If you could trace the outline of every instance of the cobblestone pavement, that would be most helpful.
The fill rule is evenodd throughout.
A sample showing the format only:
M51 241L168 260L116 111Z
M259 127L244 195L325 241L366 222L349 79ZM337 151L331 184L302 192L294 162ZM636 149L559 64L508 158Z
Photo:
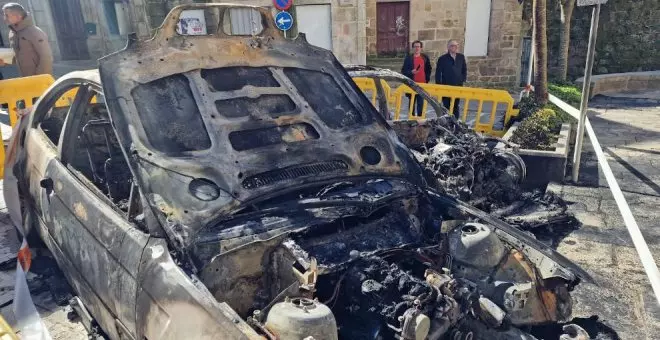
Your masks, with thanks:
M660 339L660 309L619 211L600 168L591 145L585 137L585 147L583 151L578 185L551 185L548 189L559 194L570 203L570 209L583 224L581 228L573 232L559 244L558 250L594 275L600 286L581 284L574 293L574 317L585 317L597 314L605 325L611 326L618 334L621 339ZM589 118L614 174L657 263L660 263L660 131L660 100L598 97L592 101Z

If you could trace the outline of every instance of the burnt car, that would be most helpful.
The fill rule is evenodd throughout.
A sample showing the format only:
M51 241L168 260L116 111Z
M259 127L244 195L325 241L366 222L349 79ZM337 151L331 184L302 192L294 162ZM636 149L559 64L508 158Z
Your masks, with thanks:
M570 291L582 280L592 281L587 273L550 248L505 223L428 187L415 157L355 85L331 52L307 44L303 35L289 41L277 30L268 9L225 4L199 4L174 7L151 41L130 40L125 49L101 59L98 71L75 72L59 79L38 101L24 131L19 131L21 147L14 169L25 210L25 231L39 234L75 291L74 307L87 317L87 325L113 339L403 339L534 338L518 327L567 320L571 313ZM180 16L202 9L206 30L189 35L177 34ZM58 97L76 90L75 98L69 107L56 107ZM249 30L236 18L252 17Z
M395 121L407 119L419 120L423 118L433 119L447 115L451 115L443 105L436 97L429 94L422 86L400 73L388 69L366 65L344 65L345 68L353 79L359 81L367 81L368 85L365 94L376 108L386 119ZM478 100L470 100L462 99L459 104L460 119L470 128L477 129L481 132L490 131L483 128L491 119L490 115L493 110L495 116L491 128L500 135L504 135L504 126L512 123L506 119L507 109L506 103L497 103L493 109L493 102L488 100L482 101L480 105ZM412 116L413 106L411 100L412 96L416 96L424 102L422 110L426 113L421 117ZM515 109L517 104L513 104Z
M397 115L397 99L401 100L400 106L399 119L404 119L412 117L411 95L419 96L424 102L423 109L426 113L425 118L436 118L449 114L448 110L435 98L433 97L414 81L400 73L387 69L365 65L343 65L346 70L353 79L369 79L371 87L375 88L375 92L369 91L364 93L380 114L388 120L394 120ZM392 93L401 87L408 89L400 94Z

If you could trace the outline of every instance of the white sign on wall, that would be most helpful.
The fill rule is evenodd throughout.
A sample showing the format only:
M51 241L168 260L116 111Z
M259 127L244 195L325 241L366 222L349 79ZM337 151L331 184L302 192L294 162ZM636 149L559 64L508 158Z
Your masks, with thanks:
M464 52L465 56L487 56L490 27L491 5L491 0L467 0L467 7Z
M205 18L203 9L198 10L186 10L182 11L179 17L179 21L177 25L177 33L183 35L206 35L207 33Z
M313 45L330 50L332 50L332 37L331 6L323 4L324 5L300 5L296 6L297 27L299 32L305 33L308 42Z

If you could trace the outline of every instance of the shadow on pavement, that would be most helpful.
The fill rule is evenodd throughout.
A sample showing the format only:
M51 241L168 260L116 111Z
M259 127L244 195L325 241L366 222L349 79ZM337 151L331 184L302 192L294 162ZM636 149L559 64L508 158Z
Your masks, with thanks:
M639 171L632 165L613 152L609 148L605 148L604 151L606 153L616 160L620 164L628 170L632 175L636 177L658 194L660 194L660 185L656 184L655 182Z
M652 155L656 155L660 156L660 151L644 149L637 148L633 147L623 146L617 146L617 149L623 149L627 150L632 151L643 153L651 154Z
M629 98L623 97L610 97L601 95L597 95L589 101L589 109L618 109L623 110L627 109L656 107L660 106L660 99Z

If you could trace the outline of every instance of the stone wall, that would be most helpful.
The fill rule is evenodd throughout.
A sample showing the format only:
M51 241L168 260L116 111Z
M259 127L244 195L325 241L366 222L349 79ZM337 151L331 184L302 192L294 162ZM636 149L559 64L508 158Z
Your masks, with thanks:
M121 35L112 34L109 29L105 13L105 9L99 1L87 0L81 0L80 3L83 16L85 23L92 23L96 25L96 34L87 34L87 44L89 53L91 59L97 59L104 55L120 49L125 45L125 39L120 36Z
M110 30L105 9L101 1L95 0L79 0L85 23L96 24L96 34L87 34L87 41L88 48L91 59L97 59L105 55L112 53L125 47L128 33L135 33L142 37L147 37L150 33L148 29L146 11L144 0L131 0L129 4L124 4L126 25L127 32L123 34L112 33ZM121 13L116 14L121 16Z
M446 52L447 44L450 39L456 39L463 47L464 41L466 18L467 0L419 0L410 2L410 8L409 41L421 40L424 44L424 51L434 62L440 56ZM494 0L495 2L504 0Z
M660 0L641 0L637 1L617 0L609 0L601 9L597 39L596 54L593 71L597 74L617 73L660 70ZM587 50L592 8L576 7L573 16L569 54L569 78L573 79L583 76ZM557 0L548 0L548 27L549 77L551 78L558 63L559 37L560 21L559 10L549 10L558 8Z
M468 85L497 88L516 88L519 77L522 32L522 9L517 0L492 0L488 52L487 57L468 57ZM424 50L433 61L435 69L435 61L441 55L445 53L448 39L456 39L464 47L467 6L467 0L410 0L409 41L419 40L424 43ZM377 33L376 29L377 13L376 6L377 0L367 0L366 8L367 20L366 30L367 54L371 56L376 54Z
M368 56L375 56L377 53L377 11L376 0L366 0L365 8L366 8L365 34L366 36L366 52Z
M522 33L522 8L517 0L493 0L491 10L489 41L487 57L468 57L468 80L471 86L493 88L513 88L518 87L520 76Z
M145 2L147 15L148 17L149 27L152 31L160 26L167 15L172 8L182 4L198 2L203 2L205 1L182 0L141 0Z
M591 77L590 92L590 98L600 94L630 93L631 92L659 90L660 93L660 70L658 71L635 72L615 73L599 75L595 75ZM584 76L577 79L576 83L581 86L584 81Z
M332 30L333 52L339 61L344 64L365 64L366 62L366 12L366 0L336 0L332 2Z

